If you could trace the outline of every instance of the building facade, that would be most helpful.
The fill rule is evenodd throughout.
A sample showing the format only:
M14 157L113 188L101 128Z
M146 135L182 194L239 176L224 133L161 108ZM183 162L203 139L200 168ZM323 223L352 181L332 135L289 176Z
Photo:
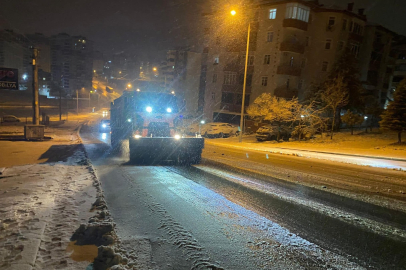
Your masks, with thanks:
M324 7L316 1L289 0L261 1L252 7L244 22L236 26L230 23L231 18L223 23L216 21L216 15L209 17L216 24L207 31L207 58L206 83L204 99L204 115L209 119L238 122L233 118L239 118L241 110L248 23L251 29L250 34L245 105L247 106L263 93L270 93L278 97L289 98L298 97L301 101L305 96L306 91L315 85L322 83L330 73L338 59L347 51L354 57L358 66L360 78L366 88L383 104L389 87L390 72L387 68L394 33L382 27L369 25L363 10L353 11L353 4L349 4L345 10Z
M19 75L19 90L32 90L32 51L30 48L30 43L28 39L24 36L16 33L11 30L0 31L0 67L13 68L18 69Z
M92 88L93 64L93 47L92 42L81 36L71 36L65 33L51 36L51 60L52 58L51 66L52 80L62 88L64 93L69 96L74 96L76 91L82 91L89 92Z

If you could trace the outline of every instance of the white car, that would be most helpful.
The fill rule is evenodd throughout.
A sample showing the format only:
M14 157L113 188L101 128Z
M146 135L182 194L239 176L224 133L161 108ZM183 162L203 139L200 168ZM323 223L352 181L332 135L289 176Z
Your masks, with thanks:
M206 123L207 124L194 123L185 128L185 133L188 135L192 135L199 134L200 131L200 134L205 134L206 131L210 124Z
M211 124L207 124L207 129L206 127L205 131L201 133L206 137L212 138L216 137L220 138L229 137L235 135L237 135L240 131L240 127L232 124L226 123L209 123Z
M2 122L20 122L20 121L16 116L12 115L6 115L2 117Z

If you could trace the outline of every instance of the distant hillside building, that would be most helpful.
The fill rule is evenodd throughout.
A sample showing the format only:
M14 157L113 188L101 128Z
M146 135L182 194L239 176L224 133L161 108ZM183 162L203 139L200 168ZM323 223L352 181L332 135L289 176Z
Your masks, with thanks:
M65 33L60 33L51 37L51 57L52 61L51 66L52 79L56 84L60 85L66 94L71 96L75 95L76 90L83 90L87 92L92 89L93 61L93 45L91 41L81 36L71 36Z

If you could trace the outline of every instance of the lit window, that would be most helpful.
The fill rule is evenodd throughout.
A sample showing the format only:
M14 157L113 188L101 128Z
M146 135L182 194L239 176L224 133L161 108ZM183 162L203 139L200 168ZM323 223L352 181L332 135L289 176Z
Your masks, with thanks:
M267 76L263 77L262 76L262 80L261 85L263 86L267 86L268 78Z
M327 39L325 45L325 49L327 50L331 49L331 42L333 42L329 39Z
M264 58L264 64L270 65L268 64L270 64L270 55L265 55Z
M326 61L325 60L322 64L322 71L325 71L323 72L327 71L328 67L328 62Z
M290 60L290 63L289 63L292 68L294 64L294 57L292 56Z
M285 18L288 19L293 19L300 20L306 22L308 22L309 21L310 9L309 7L296 3L288 3L287 6Z
M268 32L267 35L267 42L273 42L273 40L274 32Z
M277 9L270 9L269 12L269 19L275 19L276 17L276 15Z

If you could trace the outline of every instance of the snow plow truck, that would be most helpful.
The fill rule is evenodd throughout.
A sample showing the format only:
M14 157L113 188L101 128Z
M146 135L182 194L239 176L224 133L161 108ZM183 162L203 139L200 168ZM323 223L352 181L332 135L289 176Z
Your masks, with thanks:
M129 147L130 163L152 165L166 162L170 162L181 165L190 165L200 163L202 150L204 147L204 138L192 137L184 137L177 128L182 123L182 117L178 109L177 98L172 94L163 92L137 91L125 91L123 95L111 103L111 146L116 149L122 140L129 139Z

